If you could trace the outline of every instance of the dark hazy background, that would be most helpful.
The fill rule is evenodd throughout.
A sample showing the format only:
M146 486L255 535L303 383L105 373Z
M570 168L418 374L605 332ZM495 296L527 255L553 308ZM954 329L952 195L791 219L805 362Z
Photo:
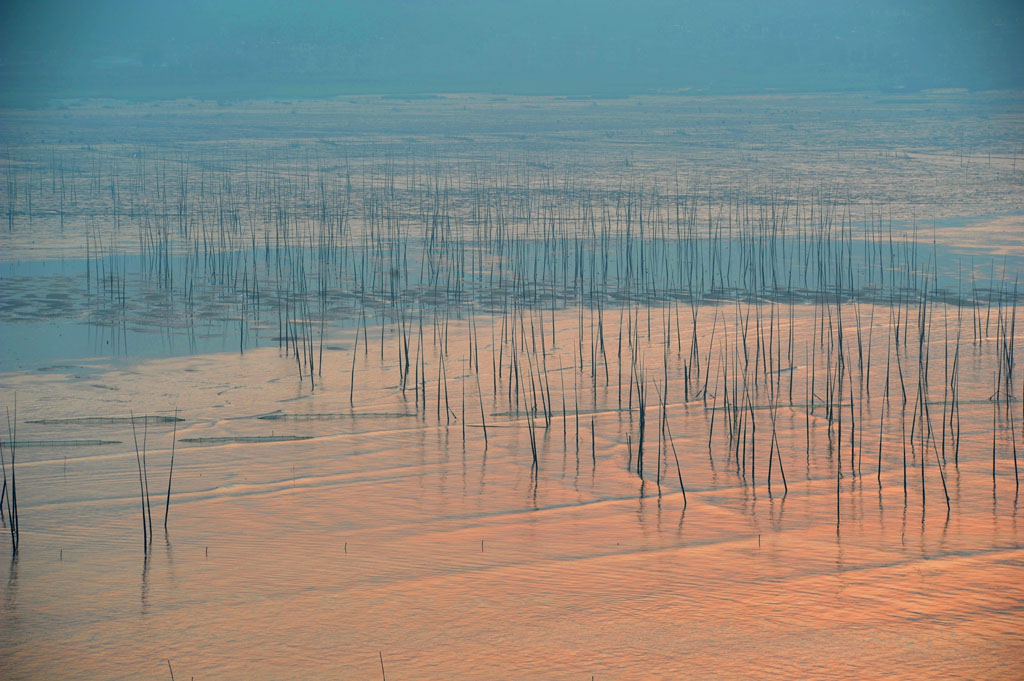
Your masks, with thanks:
M350 93L494 92L498 93L608 95L689 89L715 93L785 91L904 90L950 87L977 89L1024 88L1024 0L849 0L747 0L521 1L391 0L328 3L305 0L227 0L222 2L111 0L0 0L0 98L9 103L36 103L52 97L102 96L133 98L197 96L218 99L324 97Z

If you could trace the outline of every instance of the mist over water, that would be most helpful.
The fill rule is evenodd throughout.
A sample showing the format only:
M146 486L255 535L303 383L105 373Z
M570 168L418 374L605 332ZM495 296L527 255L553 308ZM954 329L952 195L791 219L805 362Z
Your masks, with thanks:
M1024 676L1024 576L1019 485L1024 429L1019 327L1024 239L1024 105L1020 3L635 2L501 3L129 3L7 2L0 9L0 448L1 461L0 678L390 679L1013 678Z
M642 0L628 4L599 0L552 3L533 0L512 3L459 1L344 3L245 1L136 3L113 0L86 3L51 0L6 3L2 9L3 89L9 98L97 96L134 99L196 96L221 100L334 96L339 94L470 92L567 95L614 95L695 90L725 93L784 91L916 90L931 88L1008 89L1024 86L1019 65L1024 59L1024 9L1010 0L981 1L820 3L808 0L697 2Z

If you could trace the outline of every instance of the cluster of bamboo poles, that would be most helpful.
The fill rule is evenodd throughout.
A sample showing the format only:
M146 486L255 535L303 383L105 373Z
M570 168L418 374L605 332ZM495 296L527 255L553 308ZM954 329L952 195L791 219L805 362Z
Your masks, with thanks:
M919 472L922 509L926 501L926 467L934 462L948 509L947 465L960 462L962 345L993 350L992 477L996 484L997 427L1002 417L1010 434L1016 480L1015 363L1017 287L1009 267L971 268L969 284L959 261L911 226L899 226L876 207L857 215L835 188L743 190L718 194L700 183L661 185L632 171L614 185L589 182L575 170L539 172L523 161L464 167L433 160L385 157L350 166L329 158L290 159L266 150L240 159L207 155L167 157L141 149L130 158L93 157L88 168L57 157L35 179L43 202L30 211L31 219L83 225L87 294L109 301L105 312L123 319L139 314L132 287L144 282L178 306L177 320L230 319L236 326L240 353L262 332L270 333L312 391L325 372L324 339L333 324L354 330L348 373L349 406L357 408L357 367L374 351L388 372L397 368L397 394L412 394L417 416L444 426L479 427L488 447L487 415L506 414L528 430L530 467L535 479L544 463L545 435L559 426L567 449L571 430L578 461L589 415L592 465L597 467L597 420L607 410L629 415L625 466L642 481L653 478L659 492L671 462L683 497L687 453L676 449L680 410L697 403L707 416L708 463L727 465L742 482L787 494L794 449L778 437L782 412L803 411L809 467L816 420L824 419L836 488L837 523L842 479L864 477L864 454L877 429L864 416L865 407L878 415L875 477L881 486L886 420L900 425L904 498L913 472ZM141 451L136 444L145 542L152 541L144 429ZM942 342L942 414L934 406L935 347ZM810 312L811 334L798 340L796 319ZM466 344L448 343L452 322L465 329ZM885 334L885 378L880 380L878 332ZM597 397L613 390L615 407Z
M461 306L471 302L496 312L509 298L521 305L619 305L624 300L655 304L683 300L700 302L753 296L812 299L824 290L882 300L894 291L921 291L923 278L918 261L924 250L915 233L895 229L877 209L857 224L836 193L826 188L792 198L776 189L717 198L701 186L663 188L635 176L615 189L588 188L571 173L559 184L551 175L538 177L513 164L505 175L477 177L439 164L426 169L409 160L403 189L393 160L384 160L381 167L362 167L355 183L346 169L343 182L323 165L296 168L270 159L239 168L200 159L180 158L148 166L138 160L127 221L137 229L138 276L165 292L175 325L231 321L236 328L240 353L268 332L295 360L297 373L313 387L322 370L324 332L328 322L379 317L381 324L413 307ZM95 323L135 320L149 310L129 309L129 262L121 232L85 227L86 289L108 303L91 317ZM985 288L959 292L958 303L977 302ZM119 166L113 165L105 176L115 184ZM169 164L176 168L175 182L166 175ZM938 294L952 301L954 293L945 288Z
M961 438L961 356L965 338L965 308L933 300L926 290L911 300L896 297L883 306L843 295L824 293L809 307L811 334L800 348L795 337L797 301L752 300L690 307L692 328L682 326L679 305L625 304L618 309L618 343L606 338L606 311L600 306L579 309L575 330L558 329L554 311L509 302L499 314L486 314L490 322L490 363L481 363L478 321L472 312L464 322L466 339L461 365L470 372L487 446L483 380L490 382L492 408L498 415L524 418L529 437L531 469L539 467L537 428L548 430L560 419L564 443L571 425L578 455L580 440L580 379L588 379L594 400L582 412L608 410L597 403L597 387L614 389L617 411L637 416L636 431L627 435L628 467L643 479L647 449L650 386L658 396L657 463L653 478L661 490L664 455L672 451L681 490L685 488L668 412L670 394L682 393L683 405L699 400L710 417L707 439L711 461L717 414L721 413L729 460L742 480L757 484L757 412L768 413L767 462L761 470L771 495L775 484L788 493L785 458L777 427L780 409L804 411L807 457L812 456L812 418L822 418L826 424L829 457L835 456L837 504L841 478L864 476L865 445L871 435L864 412L871 402L873 361L879 396L876 480L881 488L886 418L893 419L892 404L896 400L902 443L903 492L907 496L911 460L920 470L922 508L926 500L925 475L929 456L935 459L946 506L951 509L944 469L949 459L958 467ZM404 396L411 383L416 413L447 426L459 418L449 390L449 316L432 316L433 346L425 341L423 310L412 321L403 312L393 324L399 388ZM993 405L1001 405L1007 418L1017 480L1016 435L1011 406L1015 401L1014 346L1017 293L1000 289L992 309L971 308L972 346L982 349L991 324L996 327ZM941 342L942 412L937 425L931 377L936 373L931 353ZM349 379L349 402L354 408L355 368L361 341L363 356L369 356L367 326L358 326ZM886 335L884 375L878 367L876 333ZM660 346L660 377L651 373L648 354ZM564 368L567 334L573 385L566 389ZM652 313L660 315L661 342L656 342L651 330ZM466 376L461 379L463 434L465 438ZM382 325L380 339L382 369L387 345ZM998 427L993 421L993 482ZM710 317L710 325L697 323L701 312ZM876 324L875 315L887 313L887 322ZM941 310L941 328L934 321L937 307ZM552 372L562 380L552 391ZM592 459L594 433L596 416L591 418Z
M18 508L16 470L17 444L16 434L17 420L17 405L15 397L14 414L12 418L10 409L7 409L8 442L10 450L10 478L8 482L8 468L4 454L4 444L0 441L0 469L3 475L2 490L0 490L0 521L7 524L11 540L13 554L18 554L20 542L20 517ZM4 515L4 507L6 501L6 519Z
M153 539L151 500L149 486L147 456L148 427L149 417L142 416L143 428L142 446L140 450L136 425L136 418L132 411L131 416L131 423L137 463L139 481L141 513L144 545L144 549L147 555L151 548ZM172 443L168 472L168 477L163 525L166 534L168 527L169 507L171 497L177 425L179 420L175 409Z

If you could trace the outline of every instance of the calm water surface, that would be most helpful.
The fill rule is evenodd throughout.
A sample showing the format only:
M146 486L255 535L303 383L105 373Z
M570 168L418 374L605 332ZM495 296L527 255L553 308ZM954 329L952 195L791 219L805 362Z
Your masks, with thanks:
M680 379L670 373L667 413L680 471L667 444L658 457L656 407L648 406L648 450L643 479L633 472L638 415L617 404L627 398L612 357L609 380L576 363L578 317L559 314L555 346L548 348L553 414L549 428L537 418L539 470L532 475L529 431L500 389L490 388L491 328L500 329L500 318L477 317L483 373L482 401L468 363L467 325L452 324L447 360L448 418L434 350L429 353L426 411L398 388L394 326L385 329L382 365L379 329L369 328L369 352L359 346L351 385L354 334L338 332L325 349L323 377L313 393L295 373L295 361L274 348L129 362L77 361L2 375L3 389L18 398L18 492L22 518L22 551L0 565L0 664L4 678L170 678L167 659L178 679L380 678L380 656L389 679L741 678L779 676L826 678L1017 678L1024 675L1024 553L1010 432L998 415L995 474L992 470L992 344L963 347L960 463L945 440L943 475L951 497L948 514L934 451L926 448L924 500L921 491L921 450L910 443L908 487L904 494L902 409L897 398L864 397L851 451L847 433L831 445L820 404L807 416L802 366L792 402L779 405L775 424L789 491L766 485L771 428L768 409L758 408L753 470L744 474L727 440L716 400L683 399ZM155 538L144 552L136 458L129 413L170 416L179 409L168 530L162 530L173 423L136 423L140 447L145 443ZM644 348L660 364L666 329L657 308ZM798 305L793 321L799 360L814 312ZM875 314L875 343L885 336L887 306ZM885 356L875 347L876 363L870 381L881 382ZM700 337L708 338L714 312L701 315ZM881 486L875 477L880 436L882 441ZM487 412L488 442L484 441L479 402ZM708 447L711 414L718 420ZM585 312L585 335L595 319Z

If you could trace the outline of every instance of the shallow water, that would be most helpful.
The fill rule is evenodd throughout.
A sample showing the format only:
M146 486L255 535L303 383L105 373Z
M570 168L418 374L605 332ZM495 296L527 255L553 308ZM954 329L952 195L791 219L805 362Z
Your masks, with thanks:
M992 404L984 393L993 360L990 343L963 348L960 461L942 465L951 500L948 514L935 461L925 458L925 497L922 504L920 450L912 449L904 495L899 401L865 397L854 448L830 441L819 404L809 422L800 400L779 405L776 427L789 493L766 483L770 411L759 407L752 470L741 467L724 433L721 408L710 449L707 436L715 400L669 398L666 410L681 468L678 475L667 445L658 465L651 440L643 479L634 473L638 412L620 408L614 356L607 386L600 365L555 369L556 359L575 365L577 317L558 314L549 367L553 406L567 396L569 413L536 420L540 467L533 477L528 430L501 393L482 388L489 438L485 447L475 381L468 369L468 325L453 323L449 332L448 420L431 360L425 411L409 389L403 399L396 370L375 345L357 349L353 406L349 404L353 333L338 332L324 358L324 377L313 392L294 373L294 360L273 349L118 363L96 361L2 376L5 389L18 391L18 441L117 440L117 445L28 447L18 450L18 489L23 549L5 568L0 641L6 677L164 678L170 659L176 678L375 678L383 664L392 678L678 678L680 672L711 679L785 674L823 678L1014 678L1023 671L1020 603L1024 597L1024 558L1010 434L999 420L995 478L992 472ZM144 553L130 412L183 418L135 424L146 453L155 536L150 554ZM666 331L655 309L645 352L661 361ZM162 528L172 430L176 427L175 465L167 533ZM799 347L814 311L806 306L794 309L795 344ZM491 342L480 341L483 387L489 382ZM657 438L657 408L648 406L648 438ZM883 435L881 487L875 478L879 432ZM392 326L384 331L386 357L399 337ZM501 318L476 318L480 335ZM699 334L706 338L713 317L705 312ZM668 373L670 391L681 392L681 378ZM875 343L886 328L878 311ZM844 467L837 494L836 455ZM794 370L798 396L805 372ZM311 440L273 441L298 434ZM595 317L586 311L585 337ZM575 400L580 400L578 445Z
M850 272L835 279L829 255L808 247L792 234L763 239L764 245L752 251L742 238L709 237L627 239L621 235L598 239L530 239L517 242L514 256L507 244L483 241L460 245L472 261L495 263L490 267L457 270L444 288L426 273L424 248L407 244L393 264L401 264L401 278L368 280L356 263L380 257L382 246L346 248L344 264L328 261L316 249L294 248L272 258L256 251L226 251L205 259L187 253L159 258L138 253L110 254L90 259L0 262L0 332L7 350L0 358L0 371L38 368L52 362L100 357L162 357L248 349L280 343L289 330L281 327L282 307L302 300L312 312L298 321L304 325L354 326L359 317L394 318L401 311L421 309L463 317L469 308L496 313L510 304L564 308L578 303L584 288L590 305L618 306L638 302L657 305L690 300L728 302L748 298L811 302L830 289L847 299L880 302L926 291L931 298L963 304L986 305L1016 296L1006 278L1024 266L1024 256L1014 251L1001 253L973 248L955 240L942 244L920 242L909 225L897 225L895 235L853 239L838 250ZM324 307L312 292L301 294L289 287L281 260L293 260L324 283ZM531 282L515 282L517 269L528 271L534 263ZM238 271L263 284L241 285ZM568 264L579 251L589 255L578 259L571 277ZM694 277L707 262L711 267Z
M1016 361L1018 273L1024 263L1018 93L936 93L880 99L867 94L746 97L655 96L609 101L453 96L411 103L370 96L327 102L72 104L65 110L5 111L0 260L0 407L10 407L17 434L0 427L7 473L15 447L21 550L0 560L0 678L390 679L1024 678L1024 577L1016 448L1024 416ZM143 493L148 485L153 534L146 543Z

